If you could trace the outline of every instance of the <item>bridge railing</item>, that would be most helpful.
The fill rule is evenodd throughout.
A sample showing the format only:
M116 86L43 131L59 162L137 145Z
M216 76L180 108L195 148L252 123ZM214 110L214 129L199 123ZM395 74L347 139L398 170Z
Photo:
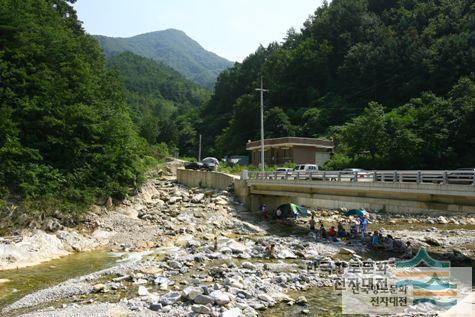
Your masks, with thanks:
M362 171L266 171L268 172L249 171L245 170L241 175L241 179L270 180L299 180L322 181L355 182L367 182L418 183L448 184L471 185L475 185L475 170L384 170Z

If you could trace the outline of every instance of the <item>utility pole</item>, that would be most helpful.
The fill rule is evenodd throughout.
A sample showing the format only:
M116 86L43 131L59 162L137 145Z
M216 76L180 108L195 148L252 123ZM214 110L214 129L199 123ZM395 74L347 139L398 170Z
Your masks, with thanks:
M263 111L264 105L264 92L269 92L263 88L263 78L261 75L261 84L260 88L257 88L256 91L260 91L260 111L261 131L261 162L262 168L261 166L263 173L265 170L265 165L264 144L264 109Z
M203 135L199 134L199 144L198 159L199 163L201 160L201 154L202 140L202 136Z

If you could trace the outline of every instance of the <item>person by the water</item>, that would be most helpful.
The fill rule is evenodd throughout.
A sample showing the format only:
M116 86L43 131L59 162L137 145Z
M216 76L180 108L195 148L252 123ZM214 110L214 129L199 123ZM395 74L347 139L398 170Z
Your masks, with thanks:
M265 204L262 204L261 206L261 210L264 218L266 221L270 219L269 218L267 207Z
M273 243L269 245L266 248L266 252L268 257L271 258L275 258L275 244Z
M361 215L359 219L360 225L360 232L363 237L365 233L367 228L368 222L368 221L365 216Z
M328 234L323 224L324 223L320 223L320 236L322 239L326 239L328 238Z
M371 243L373 247L381 247L381 241L380 236L378 232L379 231L374 231L372 238L372 239Z

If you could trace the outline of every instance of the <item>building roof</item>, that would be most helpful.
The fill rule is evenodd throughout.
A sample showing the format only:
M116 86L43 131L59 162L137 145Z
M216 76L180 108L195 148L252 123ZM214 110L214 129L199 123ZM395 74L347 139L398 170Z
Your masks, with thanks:
M313 138L295 137L282 137L280 138L273 138L264 140L264 148L291 146L301 146L318 148L323 149L333 149L334 145L332 141ZM251 141L246 144L246 150L252 150L259 149L261 141L259 140L257 141Z

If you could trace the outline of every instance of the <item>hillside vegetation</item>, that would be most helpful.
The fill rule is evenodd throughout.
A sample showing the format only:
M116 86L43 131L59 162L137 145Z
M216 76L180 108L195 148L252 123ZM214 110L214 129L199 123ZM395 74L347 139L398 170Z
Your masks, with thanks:
M182 155L192 155L196 153L198 138L194 123L198 121L200 106L207 102L210 96L210 91L188 80L172 68L150 59L138 56L130 52L125 52L107 59L107 65L117 73L125 85L127 98L132 117L142 136L152 145L163 143L174 152L178 151Z
M213 87L217 77L223 70L232 66L231 62L211 52L207 51L198 43L187 36L184 32L173 29L154 32L143 34L128 38L115 38L98 35L96 37L100 43L107 57L113 56L126 51L132 52L140 56L146 57L165 64L173 68L192 81L205 87L211 88Z
M207 150L217 155L245 153L245 142L259 137L259 95L254 89L258 87L260 76L264 77L265 88L271 90L266 96L266 138L293 135L312 137L333 137L337 143L337 153L327 167L338 168L353 166L372 168L451 168L475 165L475 131L472 127L475 111L475 88L473 72L475 68L475 2L467 0L456 1L408 0L335 0L317 9L314 15L305 22L300 32L289 30L283 42L259 48L242 62L225 71L219 76L213 97L203 110L203 122L199 128L206 137Z
M147 148L145 140L139 136L131 119L122 84L116 75L106 69L102 51L96 40L85 33L69 3L61 0L0 0L0 198L11 200L34 201L26 210L30 213L37 211L62 209L64 217L67 210L74 211L86 207L96 199L110 197L123 198L129 189L141 183L147 159Z

